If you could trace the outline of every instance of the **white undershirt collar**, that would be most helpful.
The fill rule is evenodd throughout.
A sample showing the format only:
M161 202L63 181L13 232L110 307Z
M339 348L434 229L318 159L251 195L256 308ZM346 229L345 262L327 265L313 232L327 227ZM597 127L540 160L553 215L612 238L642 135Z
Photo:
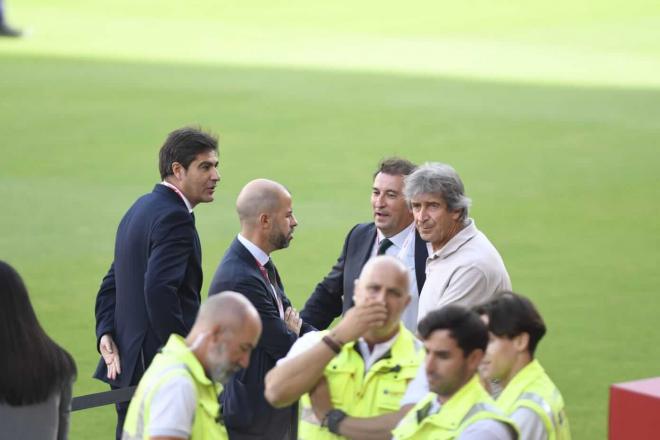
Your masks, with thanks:
M181 197L190 213L194 212L192 206L181 190L174 185L166 181L162 181L161 184L170 188L175 191L175 193Z
M411 233L413 233L414 226L414 222L412 222L401 231L392 237L388 237L389 239L397 249L401 249ZM381 241L386 238L384 234L377 228L377 246L379 246Z
M237 236L237 238L241 244L243 244L256 260L263 266L267 263L270 259L269 255L267 254L256 245L246 238L239 233Z
M365 363L365 374L370 369L373 364L383 357L391 348L399 335L398 331L391 339L384 342L375 344L372 350L369 350L369 346L362 336L358 340L358 347Z

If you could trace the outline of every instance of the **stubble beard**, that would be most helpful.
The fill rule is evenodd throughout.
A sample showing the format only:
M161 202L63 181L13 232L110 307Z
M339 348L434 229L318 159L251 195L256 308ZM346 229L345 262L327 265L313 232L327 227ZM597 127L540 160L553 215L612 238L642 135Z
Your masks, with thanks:
M276 250L287 248L289 246L291 238L285 234L281 232L277 232L270 237L269 241L272 247Z

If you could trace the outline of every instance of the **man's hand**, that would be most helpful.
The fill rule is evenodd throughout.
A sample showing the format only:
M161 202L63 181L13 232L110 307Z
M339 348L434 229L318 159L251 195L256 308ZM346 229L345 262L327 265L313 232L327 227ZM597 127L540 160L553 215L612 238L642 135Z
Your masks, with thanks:
M101 337L99 344L99 350L107 366L107 377L112 380L116 379L117 375L121 374L120 358L118 349L111 335L110 334L106 334Z
M300 330L303 322L298 313L296 309L288 306L284 314L284 321L288 329L298 335L300 334Z
M356 340L370 329L379 327L384 325L387 319L387 309L384 303L370 298L368 298L363 302L356 305L347 311L345 315L340 322L334 329L331 334L342 343L352 342Z

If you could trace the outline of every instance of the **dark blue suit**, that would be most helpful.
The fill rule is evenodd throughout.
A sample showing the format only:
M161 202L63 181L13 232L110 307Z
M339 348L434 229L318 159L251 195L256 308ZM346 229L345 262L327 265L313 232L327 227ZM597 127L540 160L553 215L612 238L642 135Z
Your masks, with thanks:
M290 439L296 439L297 421L297 404L277 410L264 399L264 379L267 372L276 364L277 360L284 357L298 337L288 329L279 315L277 304L269 284L260 270L257 262L252 254L235 238L217 269L209 290L209 296L228 290L239 292L247 297L259 312L263 326L262 335L256 347L252 352L249 367L236 373L225 386L221 399L223 407L223 417L231 440L244 439L256 439L281 440L290 429ZM279 273L277 276L277 288L281 291L284 310L292 304L285 294ZM307 324L303 323L301 334L314 329Z
M353 306L354 282L359 276L362 269L372 254L377 234L375 223L365 223L354 226L346 237L341 254L330 272L316 287L303 308L301 315L304 321L319 329L325 329L332 323L335 318L344 313ZM426 244L415 230L415 270L417 281L418 291L421 292L425 279L425 266L428 255Z
M114 260L102 283L96 299L96 326L97 346L102 334L111 333L119 350L122 372L116 380L108 380L105 362L102 357L93 376L117 388L135 385L161 346L165 344L172 333L185 336L192 328L200 303L200 292L202 284L201 248L194 221L183 200L170 188L158 183L152 192L139 198L125 214L118 227L115 244Z

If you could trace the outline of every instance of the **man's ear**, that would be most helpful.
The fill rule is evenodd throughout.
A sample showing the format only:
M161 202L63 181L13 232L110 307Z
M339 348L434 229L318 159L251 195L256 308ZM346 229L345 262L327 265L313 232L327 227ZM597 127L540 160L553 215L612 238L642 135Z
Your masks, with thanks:
M259 216L259 224L262 228L270 226L271 220L270 215L266 213L261 213Z
M171 166L174 177L178 180L182 180L185 174L185 169L181 163L177 162L173 162Z
M468 370L476 372L482 360L485 352L481 349L474 349L468 356L467 358Z
M529 351L529 341L530 337L528 332L523 332L518 335L512 338L513 345L517 352Z
M219 339L221 339L224 332L223 330L224 330L220 324L216 323L211 328L209 334L210 332L211 340L215 343L217 343Z

